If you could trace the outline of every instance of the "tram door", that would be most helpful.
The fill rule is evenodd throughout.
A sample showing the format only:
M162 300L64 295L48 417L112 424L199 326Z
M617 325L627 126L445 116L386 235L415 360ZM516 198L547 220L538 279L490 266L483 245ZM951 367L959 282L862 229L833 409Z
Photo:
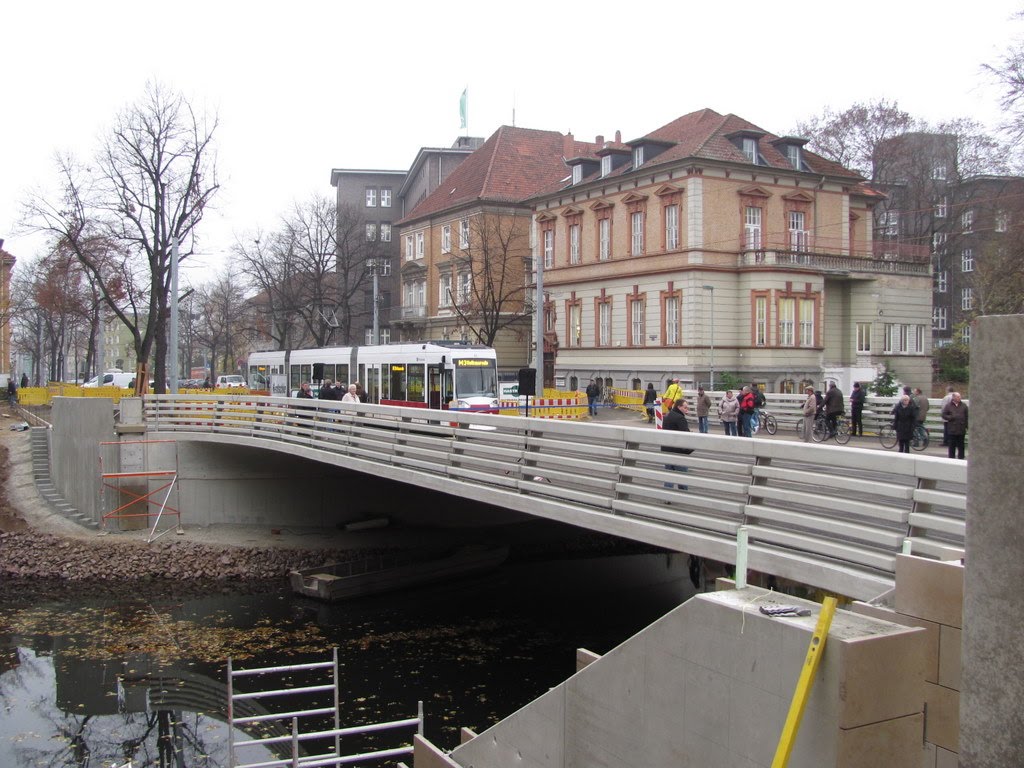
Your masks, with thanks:
M427 407L433 409L442 409L442 388L441 384L443 375L443 368L441 365L431 364L427 366L427 388L428 392Z

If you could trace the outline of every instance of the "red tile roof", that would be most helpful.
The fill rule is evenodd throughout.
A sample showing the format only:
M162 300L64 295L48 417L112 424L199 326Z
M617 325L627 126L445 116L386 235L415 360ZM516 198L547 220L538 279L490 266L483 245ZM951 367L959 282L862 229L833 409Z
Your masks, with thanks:
M578 156L592 156L599 146L591 142L581 142L557 132L502 126L478 149L452 172L438 188L424 199L397 224L403 225L440 212L476 202L520 203L541 189L557 183L571 174L563 159Z

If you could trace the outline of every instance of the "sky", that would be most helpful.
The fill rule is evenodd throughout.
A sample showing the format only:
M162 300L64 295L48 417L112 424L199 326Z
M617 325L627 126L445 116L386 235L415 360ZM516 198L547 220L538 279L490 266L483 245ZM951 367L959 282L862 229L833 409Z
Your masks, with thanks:
M198 231L200 250L183 265L182 283L200 283L229 268L231 244L277 227L283 213L315 194L333 196L332 168L407 169L421 146L450 146L460 134L459 96L468 88L469 135L487 137L503 124L573 133L581 141L621 131L624 141L644 135L679 116L703 108L739 115L773 134L789 134L799 121L860 102L885 99L930 122L969 116L994 130L1001 119L997 90L982 69L1024 36L1021 0L895 2L891 0L770 6L749 0L724 4L653 0L640 6L523 1L513 4L394 0L389 3L301 0L290 3L179 0L175 3L40 0L4 5L0 13L0 112L0 239L21 263L43 255L47 241L23 230L21 208L29 192L53 187L56 152L89 160L120 110L141 100L148 80L181 92L196 109L219 118L215 141L221 189Z

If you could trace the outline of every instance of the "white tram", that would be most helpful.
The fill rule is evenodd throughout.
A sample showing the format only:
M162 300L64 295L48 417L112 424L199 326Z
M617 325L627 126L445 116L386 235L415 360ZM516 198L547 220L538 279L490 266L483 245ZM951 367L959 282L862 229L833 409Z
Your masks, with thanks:
M496 357L494 348L443 341L424 342L352 347L332 347L289 351L287 372L284 351L255 352L249 356L248 377L250 389L280 395L296 391L303 381L309 381L315 393L325 380L341 382L343 386L360 381L372 403L424 408L497 411L498 403Z

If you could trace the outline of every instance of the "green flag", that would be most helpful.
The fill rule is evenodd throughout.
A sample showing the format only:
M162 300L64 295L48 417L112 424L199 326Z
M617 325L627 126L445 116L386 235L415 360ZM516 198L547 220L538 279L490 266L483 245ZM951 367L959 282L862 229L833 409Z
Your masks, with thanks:
M460 129L466 129L468 125L468 86L464 90L460 98Z

